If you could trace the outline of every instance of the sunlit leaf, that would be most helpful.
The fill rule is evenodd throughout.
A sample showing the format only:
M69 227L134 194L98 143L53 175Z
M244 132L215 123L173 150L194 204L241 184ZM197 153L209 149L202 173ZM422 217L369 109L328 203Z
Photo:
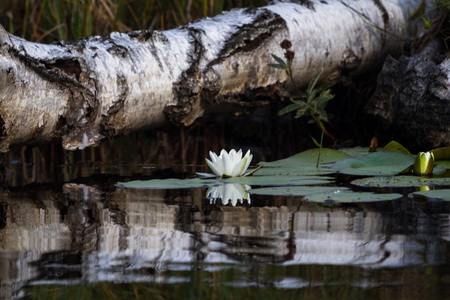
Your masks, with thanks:
M442 178L432 178L416 176L384 176L382 177L374 177L358 179L351 182L351 184L358 186L367 187L408 187L431 186L450 186L450 178L446 177Z
M404 146L399 143L395 141L391 141L384 147L382 151L395 151L410 155L412 154L404 147Z
M443 147L435 149L434 149L429 152L432 152L436 161L444 160L449 161L450 161L450 147Z
M355 158L346 159L336 162L332 167L333 169L338 171L341 173L351 175L365 175L369 176L384 175L392 175L397 174L409 166L414 163L414 157L400 152L392 151L387 151L383 152L376 152Z
M427 199L428 200L448 201L450 201L450 189L442 189L440 190L434 190L422 191L414 192L409 195L410 197L414 198L418 197Z

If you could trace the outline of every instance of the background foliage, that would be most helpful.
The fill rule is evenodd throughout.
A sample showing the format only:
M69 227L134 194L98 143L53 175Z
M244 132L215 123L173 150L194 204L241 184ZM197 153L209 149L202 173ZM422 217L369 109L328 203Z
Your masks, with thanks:
M241 7L260 6L267 4L268 0L11 0L7 1L0 1L0 22L9 32L35 42L50 42L56 40L71 40L90 35L100 35L115 31L128 31L142 29L169 29L184 24L202 17L215 15L225 10Z

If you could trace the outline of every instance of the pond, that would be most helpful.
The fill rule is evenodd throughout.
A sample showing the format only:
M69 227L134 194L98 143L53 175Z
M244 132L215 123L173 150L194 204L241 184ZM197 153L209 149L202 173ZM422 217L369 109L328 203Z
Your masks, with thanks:
M183 155L164 150L164 145L174 145L164 134L150 140L134 134L131 139L117 139L106 146L65 154L65 159L52 157L52 146L22 150L22 155L5 157L0 207L0 299L274 299L444 299L450 296L450 202L408 197L415 188L387 188L383 192L398 193L403 196L391 201L328 204L305 201L302 196L276 196L253 194L232 204L208 197L208 188L172 189L128 189L115 186L117 182L136 179L181 178L192 177L194 171L207 171L199 157L194 165L189 155L183 159ZM362 189L349 183L356 176L338 176L334 174L331 179L334 186L348 187L355 191ZM201 157L213 147L210 139L208 147L187 142L183 145ZM266 159L271 154L263 148L252 146L256 162ZM151 155L157 147L160 154L152 162ZM188 133L180 131L181 142L186 137ZM175 155L179 158L172 161L169 155Z

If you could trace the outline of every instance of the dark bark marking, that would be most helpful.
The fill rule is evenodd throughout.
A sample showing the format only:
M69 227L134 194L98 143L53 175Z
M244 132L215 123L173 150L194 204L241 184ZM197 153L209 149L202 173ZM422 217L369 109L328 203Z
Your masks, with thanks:
M2 115L0 113L0 140L3 140L6 136L5 120L4 119Z
M129 93L129 88L128 83L125 76L122 74L118 74L116 81L117 87L118 85L119 91L118 99L108 110L108 115L111 115L116 113L122 109L124 105L125 100L127 97Z
M253 21L240 27L224 44L224 48L220 51L216 58L207 65L204 70L199 70L198 65L200 60L203 56L204 50L201 37L204 32L190 27L186 27L193 40L192 45L194 48L190 67L181 75L181 79L173 85L176 104L165 107L164 112L169 119L176 124L181 124L188 125L203 114L205 102L201 99L214 99L220 91L221 85L220 76L213 71L212 67L216 64L220 63L228 57L243 52L250 52L261 46L265 41L271 37L276 30L286 28L286 24L280 16L265 9L250 8L245 10L245 13L256 15Z
M342 58L342 59L339 65L340 70L344 72L345 73L350 73L353 71L357 70L361 63L361 58L355 54L353 50L351 48L347 48L344 52Z
M382 15L383 23L384 27L381 33L381 48L383 49L385 47L387 39L387 35L389 27L389 15L387 10L380 0L373 0L375 5L380 11Z
M46 80L60 84L66 87L73 86L84 89L86 88L78 81L82 72L80 62L72 58L58 58L54 60L39 60L22 53L23 52L13 48L9 48L9 53L13 56L17 58L38 75L42 77Z
M182 73L179 80L173 84L173 88L176 104L172 105L166 106L164 110L165 115L174 123L178 125L183 124L187 126L191 124L194 120L202 115L203 111L201 107L200 98L202 74L198 66L204 52L201 35L203 34L203 31L188 27L188 33L192 40L193 51L189 51L188 53L193 53L190 58L190 67Z
M157 62L160 69L163 70L163 64L156 50L155 43L161 43L165 45L169 45L170 43L166 36L162 33L159 31L142 30L144 31L137 31L129 33L130 38L135 38L139 41L143 43L148 43L150 41L151 45L149 48L150 52Z
M225 47L218 54L216 59L210 62L207 66L211 66L221 62L226 58L241 52L250 52L261 46L264 42L266 40L270 38L276 30L283 29L287 27L283 18L282 18L277 14L265 9L259 9L255 12L259 14L257 15L252 23L243 25L224 43Z

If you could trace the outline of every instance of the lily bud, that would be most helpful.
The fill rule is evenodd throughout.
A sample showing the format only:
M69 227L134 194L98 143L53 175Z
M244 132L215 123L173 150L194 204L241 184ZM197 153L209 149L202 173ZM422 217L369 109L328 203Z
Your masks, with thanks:
M414 163L413 168L413 173L416 175L430 175L433 173L434 167L434 157L433 153L429 152L420 152L417 156Z

